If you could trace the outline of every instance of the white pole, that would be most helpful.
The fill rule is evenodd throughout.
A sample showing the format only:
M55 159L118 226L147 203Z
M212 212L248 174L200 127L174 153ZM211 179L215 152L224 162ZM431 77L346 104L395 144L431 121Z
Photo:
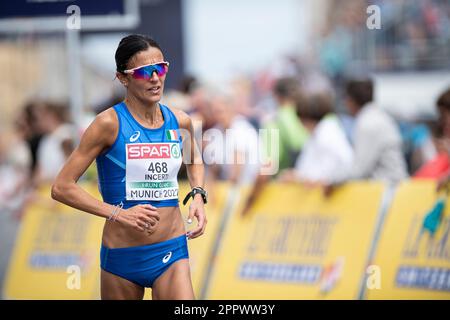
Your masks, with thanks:
M66 28L66 44L67 56L68 72L70 107L72 118L77 129L77 133L79 132L81 128L83 116L83 96L81 70L80 43L80 38L79 29L70 29ZM76 140L77 143L79 138L77 134Z

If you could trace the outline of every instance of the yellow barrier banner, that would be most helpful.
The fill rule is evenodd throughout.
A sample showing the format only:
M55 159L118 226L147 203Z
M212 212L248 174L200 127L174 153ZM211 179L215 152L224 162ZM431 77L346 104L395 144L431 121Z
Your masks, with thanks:
M373 264L379 270L367 279L370 288L367 292L367 299L450 299L450 213L449 198L443 197L442 202L444 209L443 215L434 234L424 227L424 218L430 213L437 214L440 209L439 197L436 191L436 184L431 181L413 181L404 183L398 187L394 200L386 218Z
M4 291L4 298L9 299L95 299L100 296L99 283L99 251L104 220L95 216L79 211L54 201L50 197L50 187L43 187L38 194L38 198L25 212L7 273ZM95 194L95 186L85 184L84 188L88 190L91 194Z
M338 188L329 198L325 198L321 190L290 184L271 184L264 189L254 206L246 217L241 217L238 209L233 215L227 228L217 256L206 299L357 299L359 289L374 232L384 187L381 183L367 182L362 183L354 182Z

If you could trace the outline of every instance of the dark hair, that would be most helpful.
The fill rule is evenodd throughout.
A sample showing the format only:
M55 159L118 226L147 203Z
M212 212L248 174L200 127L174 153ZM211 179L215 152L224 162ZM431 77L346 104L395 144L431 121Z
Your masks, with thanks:
M445 92L441 94L436 103L439 108L442 108L448 110L446 111L450 111L450 88L448 88Z
M121 73L127 69L127 65L130 59L137 53L141 51L147 50L150 46L158 49L162 52L161 48L157 42L148 36L136 34L132 34L121 39L115 54L116 70Z
M297 96L296 101L296 108L297 116L301 119L306 119L313 120L318 122L322 120L325 116L333 111L333 99L331 94L325 93L318 93L306 98L300 95Z
M299 83L295 78L289 77L284 77L286 78L281 78L276 82L273 90L274 90L275 95L281 98L295 98L299 91Z
M372 79L365 79L363 80L351 80L347 81L346 88L346 94L360 107L362 107L373 100L373 91L374 85Z
M42 102L38 100L31 100L25 104L23 108L24 115L26 121L29 126L34 126L37 120L36 115L36 113L40 111L44 106L43 102Z
M190 75L186 75L181 81L179 86L179 90L183 93L185 94L189 94L193 92L199 85L198 81L195 76Z
M70 110L68 104L62 102L50 101L45 101L43 105L43 109L47 112L53 115L59 122L64 123L70 122L71 120Z

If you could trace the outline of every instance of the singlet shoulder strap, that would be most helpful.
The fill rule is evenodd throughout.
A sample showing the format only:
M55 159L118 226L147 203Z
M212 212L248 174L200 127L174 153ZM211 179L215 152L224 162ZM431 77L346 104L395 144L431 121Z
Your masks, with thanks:
M165 105L161 104L160 105L161 109L163 113L164 119L167 120L167 125L171 127L171 128L175 128L177 129L179 128L179 124L177 119L175 115L171 109Z

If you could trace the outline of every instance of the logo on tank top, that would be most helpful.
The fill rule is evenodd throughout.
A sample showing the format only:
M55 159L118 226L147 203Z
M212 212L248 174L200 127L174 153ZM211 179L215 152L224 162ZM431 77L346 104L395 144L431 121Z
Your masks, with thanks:
M171 152L174 158L178 159L180 156L181 155L180 150L178 144L173 144L171 148Z
M135 144L131 144L127 145L127 159L153 159L151 158L160 159L171 159L171 149L170 144L166 143L161 143L145 144L137 143Z
M164 264L168 262L172 255L172 252L167 253L163 258L162 261Z
M140 131L136 131L130 138L130 140L129 138L130 142L135 142L140 136Z

